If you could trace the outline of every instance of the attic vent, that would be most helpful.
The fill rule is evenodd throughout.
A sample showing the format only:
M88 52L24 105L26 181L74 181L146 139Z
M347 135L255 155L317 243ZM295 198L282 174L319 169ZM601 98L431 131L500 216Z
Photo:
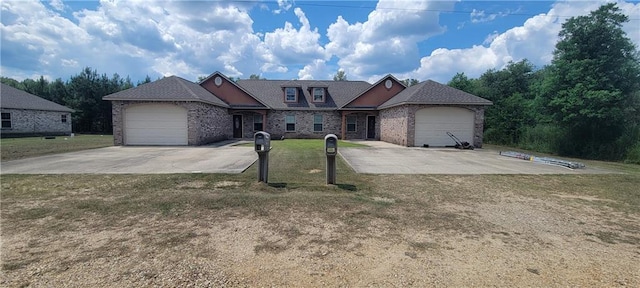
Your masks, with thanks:
M393 83L389 78L387 81L386 79L384 86L385 84L385 88L390 89L392 87Z

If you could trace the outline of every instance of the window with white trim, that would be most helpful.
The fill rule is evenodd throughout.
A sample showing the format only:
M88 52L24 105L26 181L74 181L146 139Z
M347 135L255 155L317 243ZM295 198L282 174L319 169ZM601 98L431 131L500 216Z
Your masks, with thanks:
M12 128L11 115L10 113L1 113L1 128Z
M314 115L313 131L316 132L322 132L323 130L323 115L322 115L316 114L318 115Z
M325 102L325 88L313 88L313 102Z
M295 116L291 115L286 115L285 118L285 131L290 132L294 132L295 130Z
M67 123L67 115L65 114L61 114L61 123Z
M357 116L353 115L349 116L346 116L346 122L347 122L346 126L347 132L356 132L357 130Z
M254 115L253 119L254 127L254 131L263 131L263 115Z
M293 87L286 87L285 90L285 102L297 102L297 88Z

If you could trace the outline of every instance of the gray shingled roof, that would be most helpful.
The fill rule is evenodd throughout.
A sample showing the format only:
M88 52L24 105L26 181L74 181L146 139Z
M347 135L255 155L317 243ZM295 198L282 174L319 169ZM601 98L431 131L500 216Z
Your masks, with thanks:
M73 110L67 107L42 98L24 91L15 88L5 84L0 84L0 107L3 108L22 109L33 110L54 111L67 112L73 112Z
M363 81L301 80L258 80L248 79L246 80L238 80L237 84L256 98L261 100L272 109L327 109L334 110L346 104L354 95L358 95L372 85ZM283 98L284 94L283 90L285 86L294 87L299 87L298 103L285 103ZM312 92L310 88L314 87L323 87L327 88L328 92L325 99L325 103L316 103L312 102Z
M194 101L203 102L224 107L229 107L226 103L199 85L192 82L176 76L169 76L156 81L118 92L103 97L103 100L123 100L146 101Z
M378 107L379 109L383 109L406 104L425 104L448 105L492 105L491 101L485 99L460 90L431 80L427 80L413 86L409 87Z

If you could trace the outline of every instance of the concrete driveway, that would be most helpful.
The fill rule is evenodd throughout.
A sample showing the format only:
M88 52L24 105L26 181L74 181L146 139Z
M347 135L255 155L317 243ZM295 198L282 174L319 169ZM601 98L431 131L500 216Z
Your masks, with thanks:
M226 145L224 146L179 147L126 147L118 146L45 156L2 162L0 168L1 174L154 174L177 173L241 173L257 160L257 156L252 147L241 147Z
M531 162L499 155L499 151L486 149L466 150L460 150L452 148L429 148L405 147L378 141L358 141L358 143L370 146L365 148L339 148L339 153L352 168L358 173L377 174L591 174L612 173L611 171L589 167L582 169L573 169L557 166Z

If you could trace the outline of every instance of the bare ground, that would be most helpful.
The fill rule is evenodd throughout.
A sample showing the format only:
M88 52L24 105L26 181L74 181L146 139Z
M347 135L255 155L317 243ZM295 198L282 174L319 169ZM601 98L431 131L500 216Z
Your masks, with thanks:
M180 287L346 286L351 287L374 286L607 286L640 287L640 215L637 209L602 191L597 185L602 179L565 177L559 176L503 176L481 177L445 176L391 176L380 179L371 178L373 193L311 187L296 189L276 188L244 183L238 179L177 178L169 188L145 190L141 185L164 180L154 178L131 184L126 176L80 177L65 181L52 177L29 176L2 178L2 272L0 286L9 287L34 286L115 287L163 286ZM178 203L156 200L169 194L194 200ZM245 193L238 203L222 197L233 193ZM603 179L609 181L627 181L628 177L613 175ZM226 204L219 207L207 201L212 199ZM45 184L55 188L38 189Z

